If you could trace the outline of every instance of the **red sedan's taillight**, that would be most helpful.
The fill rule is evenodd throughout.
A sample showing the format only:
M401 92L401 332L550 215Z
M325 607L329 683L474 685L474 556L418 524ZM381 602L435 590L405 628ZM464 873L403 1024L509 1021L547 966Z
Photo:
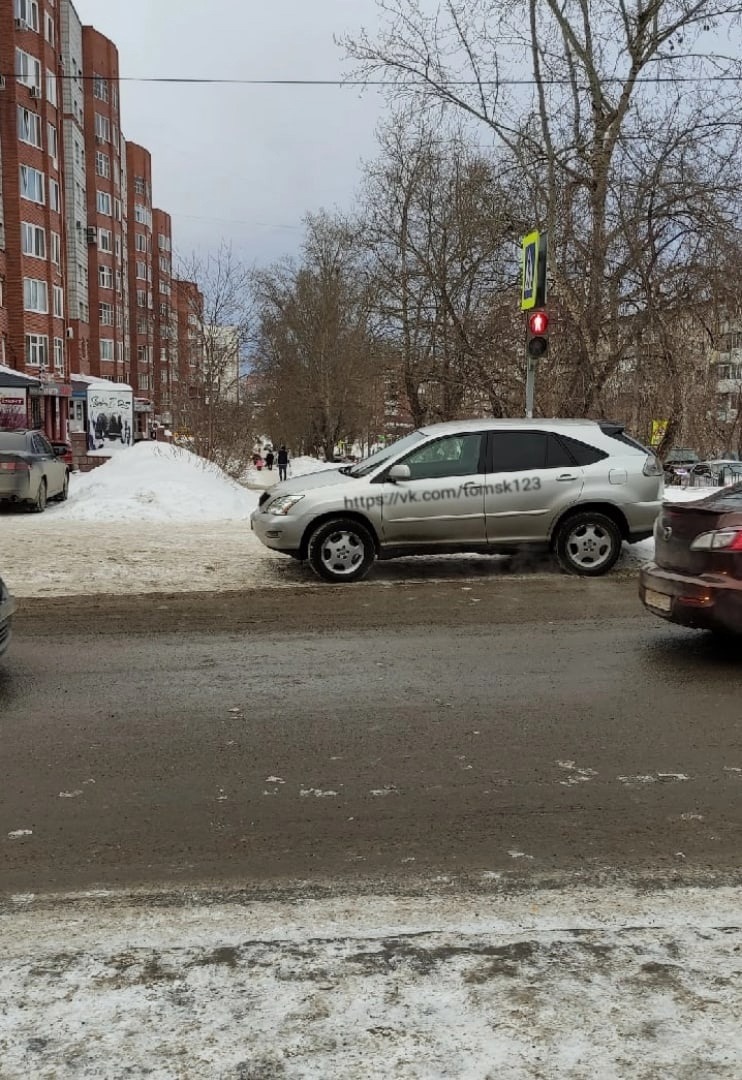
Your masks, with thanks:
M729 528L700 534L690 545L692 550L718 551L732 553L742 553L742 529Z

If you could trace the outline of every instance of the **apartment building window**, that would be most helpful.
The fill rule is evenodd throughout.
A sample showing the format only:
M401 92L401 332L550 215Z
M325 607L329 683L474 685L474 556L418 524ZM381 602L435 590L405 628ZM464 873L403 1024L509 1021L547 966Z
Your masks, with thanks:
M151 215L147 209L147 208L140 204L135 204L134 213L135 221L139 224L151 226Z
M123 283L122 272L117 269L116 272L116 291L120 296L123 292Z
M113 361L114 359L114 343L113 339L101 339L100 340L100 360Z
M159 309L161 317L165 318L169 317L170 312L168 303L160 303Z
M96 99L106 102L109 102L109 85L107 80L100 75L94 74L93 79L93 94Z
M33 367L46 368L48 363L48 336L35 334L30 334L25 336L25 345L26 365Z
M114 124L112 127L112 142L118 151L119 149L119 132L117 126Z
M168 370L161 370L161 383L166 384L168 383ZM166 362L166 357L161 357L161 363L164 359Z
M22 241L22 248L23 254L37 258L46 259L46 236L44 228L29 223L23 222L21 227Z
M141 196L146 196L146 183L144 178L140 177L135 177L134 184L135 194Z
M108 326L114 326L114 312L113 305L106 303L99 303L99 312L100 324Z
M57 94L57 82L55 74L51 70L47 69L46 74L47 100L52 106L56 108L58 103Z
M79 280L83 287L87 289L89 281L89 277L87 264L78 261L77 267Z
M124 360L124 347L123 342L116 342L116 353L119 364L122 364ZM120 378L119 377L119 381L125 381Z
M54 366L57 371L64 371L64 343L62 338L54 338Z
M99 266L99 286L106 289L113 289L113 271L110 267L101 265L103 266Z
M170 251L170 240L165 234L160 234L158 237L158 246L161 251Z
M48 314L48 287L47 282L39 279L24 278L24 310L44 314Z
M79 318L81 322L88 323L89 321L89 307L87 303L83 301L79 301L78 306Z
M120 305L116 305L115 313L116 321L116 325L122 329L124 325L124 320L123 309Z
M135 236L135 251L140 252L147 253L147 239L145 235L137 233Z
M51 260L54 265L61 268L61 239L60 234L51 231Z
M99 113L95 113L95 131L96 139L102 140L104 142L110 142L110 120L105 116Z
M152 350L150 346L140 345L137 349L137 355L139 364L147 366L151 366L152 360Z
M100 151L96 151L96 174L109 180L111 176L111 164L110 157L106 154Z
M115 84L113 85L111 95L112 99L112 103L114 110L118 111L118 91Z
M55 45L55 27L53 19L49 13L45 13L45 37L47 42L53 46Z
M97 211L107 216L112 216L112 199L110 193L98 190L97 193Z
M15 72L18 82L28 87L41 88L41 78L42 70L40 61L23 50L16 48L15 55Z
M21 197L40 205L44 205L46 201L45 196L45 175L38 170L25 166L20 166L20 179Z
M50 123L48 126L48 151L49 155L53 160L56 163L58 156L58 136L56 126Z
M149 389L149 376L144 374L139 374L138 379L138 388L145 391Z
M38 33L40 29L39 12L38 0L15 0L15 18L20 20L25 24L27 28Z
M165 281L160 281L160 292L162 295L171 296L171 287L169 283Z
M53 292L54 316L57 318L64 318L64 291L62 287L54 285Z
M113 252L113 239L111 230L99 229L98 232L98 242L99 250L107 252Z
M136 263L136 279L147 280L147 265L145 261L138 260Z
M163 274L169 275L171 269L170 264L170 260L166 258L160 258L159 262L160 270Z
M145 290L136 290L137 306L141 308L145 308L147 304L147 296Z
M57 181L50 179L49 182L49 195L50 207L52 211L59 213L61 212L60 186Z
M114 184L116 190L120 190L121 186L121 177L120 168L118 163L114 158Z
M18 106L18 137L20 141L40 149L42 148L42 130L41 117L37 114L21 106Z
M115 252L117 261L121 261L122 251L122 246L120 237L117 236L115 242Z
M119 198L114 198L114 215L117 221L122 221L122 204Z
M143 336L147 334L148 330L148 321L146 317L139 317L137 320L137 334Z

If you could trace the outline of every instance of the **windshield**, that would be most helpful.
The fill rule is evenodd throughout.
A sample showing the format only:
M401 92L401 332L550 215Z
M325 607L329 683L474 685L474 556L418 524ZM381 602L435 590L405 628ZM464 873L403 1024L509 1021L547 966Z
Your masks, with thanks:
M355 477L365 476L372 472L388 460L413 447L425 438L424 434L419 431L414 431L390 445L379 450L348 470L348 475Z

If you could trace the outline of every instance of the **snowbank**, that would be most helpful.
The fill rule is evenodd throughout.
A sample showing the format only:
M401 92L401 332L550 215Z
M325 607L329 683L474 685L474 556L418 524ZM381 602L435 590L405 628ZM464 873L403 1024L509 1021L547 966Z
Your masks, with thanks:
M55 521L178 522L200 522L247 519L257 504L257 496L229 478L222 470L187 450L160 443L144 442L122 451L105 464L86 474L73 474L69 501L65 504L48 508Z

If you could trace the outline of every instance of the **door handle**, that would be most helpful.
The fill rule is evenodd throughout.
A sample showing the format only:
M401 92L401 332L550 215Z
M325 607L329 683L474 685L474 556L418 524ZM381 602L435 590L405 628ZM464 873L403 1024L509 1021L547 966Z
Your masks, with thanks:
M568 482L577 480L577 476L570 474L563 474L556 478L558 482Z

